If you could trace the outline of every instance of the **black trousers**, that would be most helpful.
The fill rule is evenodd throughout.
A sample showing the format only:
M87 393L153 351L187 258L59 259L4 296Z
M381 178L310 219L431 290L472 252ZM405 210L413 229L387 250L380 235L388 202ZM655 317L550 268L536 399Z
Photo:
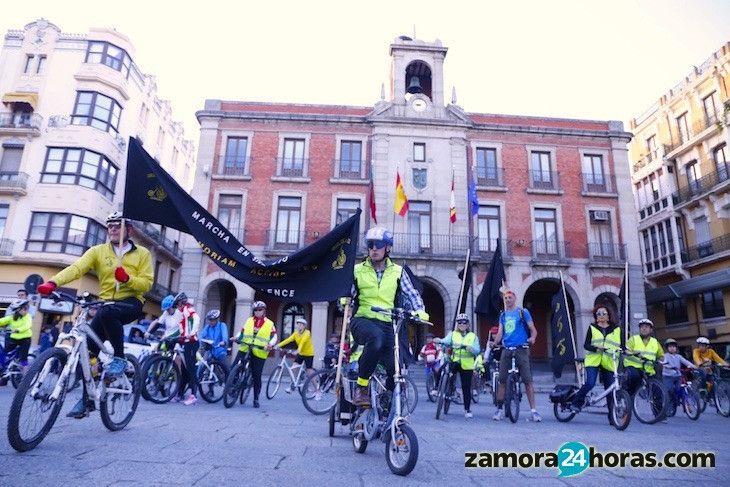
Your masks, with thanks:
M90 326L99 337L103 341L108 339L114 349L114 356L124 358L124 336L123 325L138 319L142 314L142 303L136 298L130 297L118 302L118 304L100 307ZM91 340L88 341L89 350L94 354L98 354L100 348Z
M470 411L470 407L472 399L472 388L473 370L468 370L461 367L461 364L457 363L451 363L451 367L459 373L460 377L465 411Z
M182 343L183 354L185 361L184 367L182 367L181 382L178 394L181 399L184 395L186 388L190 388L190 394L197 395L196 355L199 344L196 342Z
M31 343L31 338L16 339L8 337L6 339L5 350L6 354L17 348L18 348L18 353L17 357L19 362L23 365L27 365L28 354Z
M357 344L365 346L359 360L359 378L370 379L379 361L383 364L387 375L386 388L392 391L394 387L395 362L394 357L394 335L391 323L359 317L352 319L351 324L352 333Z

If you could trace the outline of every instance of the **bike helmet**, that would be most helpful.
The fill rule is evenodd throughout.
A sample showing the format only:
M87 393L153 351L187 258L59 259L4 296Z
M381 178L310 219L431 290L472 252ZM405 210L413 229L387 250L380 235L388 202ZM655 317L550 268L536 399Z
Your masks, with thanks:
M302 317L299 317L295 319L295 323L303 323L306 327L308 324L308 323L306 319Z
M14 312L29 304L29 300L25 299L16 299L11 303L9 307L10 311Z
M654 324L653 323L650 319L644 318L645 319L641 319L638 324L639 326L646 325L651 326L649 327L654 328Z
M175 296L171 295L169 295L162 299L161 306L162 311L165 311L173 307L175 299Z
M468 315L465 313L459 313L456 318L456 322L464 321L468 323L470 322Z
M207 312L206 316L206 320L218 320L220 316L220 310L216 309L214 309Z
M365 236L365 242L381 242L385 245L392 246L394 243L393 235L390 231L383 227L373 227L368 230Z
M124 218L124 217L121 211L115 211L108 215L108 216L106 220L106 224L115 223L121 222Z
M181 302L186 302L188 299L187 295L183 292L179 292L174 298L174 305L176 305L180 303Z
M705 337L701 336L696 339L696 343L701 344L709 345L710 343L709 339Z
M255 301L252 305L252 307L254 310L259 309L265 309L267 308L266 304L262 301Z
M665 340L664 344L666 348L667 347L671 345L678 346L678 342L674 339L670 338L666 340Z

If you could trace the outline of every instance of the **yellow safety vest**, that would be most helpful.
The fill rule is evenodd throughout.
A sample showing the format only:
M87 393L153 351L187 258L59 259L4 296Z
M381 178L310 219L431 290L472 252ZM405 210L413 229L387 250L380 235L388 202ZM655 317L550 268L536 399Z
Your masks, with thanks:
M464 346L467 348L454 348L452 360L456 363L460 363L462 368L466 370L473 370L475 366L475 358L472 353L471 349L476 339L476 334L472 332L463 335L457 331L451 332L453 347Z
M587 352L584 361L586 367L600 367L609 371L615 371L615 366L610 351L615 350L620 348L621 330L618 326L611 332L604 337L604 336L597 326L590 325L591 335L591 346L604 348L606 352Z
M658 354L661 347L659 343L654 337L650 337L648 343L644 343L644 341L640 335L635 335L630 338L627 347L630 351L638 352L641 357L652 362L652 363L644 363L638 357L626 356L624 359L624 365L630 367L642 369L649 375L654 375L655 371L653 363L657 359Z
M259 328L258 332L254 334L254 317L249 317L243 328L243 342L239 348L240 352L247 352L249 348L249 345L253 345L252 354L256 357L264 359L268 358L268 351L264 350L264 349L269 343L274 325L272 321L267 318L264 319L264 324Z
M391 321L388 315L371 311L371 306L377 306L386 309L394 308L396 295L398 290L403 267L393 263L388 257L386 261L386 266L382 277L379 282L376 273L369 258L364 262L354 266L354 276L358 294L357 296L358 304L354 317L360 317L387 322Z
M0 318L0 327L9 326L11 333L10 338L18 340L32 337L32 318L29 312L16 321L13 314Z

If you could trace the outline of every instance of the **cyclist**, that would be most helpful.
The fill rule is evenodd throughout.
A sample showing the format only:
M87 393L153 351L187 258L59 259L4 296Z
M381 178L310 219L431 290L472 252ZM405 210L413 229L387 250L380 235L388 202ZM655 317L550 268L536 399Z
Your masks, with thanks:
M213 343L211 353L213 357L219 360L224 360L227 355L228 333L228 329L226 323L220 321L220 310L216 309L211 309L206 315L206 323L202 330L200 335L201 339L211 340Z
M663 350L657 339L651 336L654 326L651 320L645 318L639 321L639 328L640 334L631 336L626 344L628 356L624 358L624 363L628 377L627 391L633 395L640 386L641 382L642 374L645 373L649 376L654 376L656 373L654 366L654 362L663 358L664 354ZM644 362L631 355L639 356L651 362Z
M609 388L613 380L612 374L615 370L615 365L610 352L620 348L621 330L616 324L609 308L599 304L593 309L594 323L588 327L584 343L584 348L586 352L584 360L585 372L585 381L583 385L576 393L572 400L571 409L575 413L580 412L585 402L586 395L593 389L599 376L605 389Z
M326 346L324 358L324 366L326 369L330 369L336 366L339 356L339 346L340 336L336 333L332 333Z
M368 250L368 258L354 267L354 282L351 292L353 299L354 314L351 323L351 330L356 342L364 347L360 357L357 384L353 397L353 403L357 406L366 406L370 404L370 400L367 387L378 362L383 362L387 374L386 387L390 392L395 388L394 378L395 366L393 353L394 339L390 318L383 314L372 311L371 307L393 308L396 302L402 302L409 305L410 309L423 320L429 320L422 299L408 275L402 267L392 262L389 256L394 242L392 233L383 227L373 227L367 231L365 238Z
M669 338L663 343L668 352L664 356L664 360L661 362L664 366L662 370L663 381L672 398L674 392L679 385L679 381L681 374L680 368L683 365L688 368L694 369L696 368L693 364L678 353L678 344L676 340Z
M425 336L426 341L418 356L423 358L426 364L426 367L431 369L434 375L434 383L438 384L440 376L439 375L439 371L440 367L438 363L441 358L441 350L434 341L434 335L428 332ZM439 391L433 390L430 394L436 395Z
M248 318L243 327L238 337L230 339L242 341L236 358L235 363L242 361L250 346L255 345L257 347L251 347L250 364L253 379L254 397L253 404L254 408L260 408L259 397L262 380L261 380L263 369L268 353L277 342L277 336L276 329L273 322L266 317L266 304L262 301L257 301L252 304L254 316Z
M472 386L472 381L475 365L475 356L479 355L480 351L479 342L475 333L470 331L470 324L468 316L464 313L459 313L456 319L456 329L452 332L442 339L433 340L443 346L449 346L454 347L450 366L458 372L460 376L464 403L465 417L472 419L473 415L470 410L472 396L471 392Z
M196 353L198 349L197 337L200 326L200 318L192 304L188 302L188 298L184 292L180 292L174 297L173 306L176 307L179 314L179 328L178 343L182 345L185 364L183 370L181 384L176 402L183 401L184 405L188 406L197 403L197 395ZM190 388L190 393L187 398L183 399L186 388Z
M121 212L115 211L107 217L106 223L109 242L91 247L75 262L38 287L38 293L45 296L53 292L57 287L79 279L90 271L94 271L99 279L101 300L117 301L117 304L101 307L91 324L91 328L102 340L108 339L114 349L114 359L106 366L108 376L123 374L127 363L124 357L124 336L123 325L138 319L142 315L143 295L152 288L153 272L150 252L143 247L137 245L129 238L133 228L129 220L125 220ZM91 353L98 353L98 346L91 339L88 343Z
M698 367L698 371L700 375L701 384L705 384L707 380L707 375L712 373L711 367L713 363L726 366L728 365L710 346L710 342L708 338L702 336L697 338L696 342L699 347L693 350L693 362Z
M503 341L504 347L521 347L527 344L533 345L537 337L537 331L531 316L528 310L516 306L516 293L512 290L507 288L502 291L505 309L499 316L499 330L494 340L495 347ZM542 419L536 408L535 395L530 366L529 351L524 348L517 348L514 352L521 379L525 386L531 411L531 419L539 423ZM499 365L499 382L497 392L497 409L493 416L493 420L500 421L504 416L502 408L504 400L508 371L511 366L511 358L509 353L501 353Z
M32 318L29 311L30 303L28 299L16 299L9 307L11 314L0 318L0 327L8 326L11 331L9 338L5 344L5 352L6 354L17 348L18 353L17 357L23 374L28 364L28 354L31 342L32 330Z
M295 331L288 337L277 344L276 347L281 347L294 341L297 345L297 350L292 353L297 355L294 363L301 364L306 367L306 373L309 377L313 372L314 349L311 338L311 334L307 327L307 320L302 317L297 317L295 321ZM295 384L293 383L286 390L287 394L295 391Z
M163 331L162 342L166 347L171 349L179 336L180 330L179 324L181 320L182 315L174 305L175 295L167 295L161 302L162 315L158 318L151 322L144 335L145 339L149 339L153 332L158 326L162 325L164 329Z

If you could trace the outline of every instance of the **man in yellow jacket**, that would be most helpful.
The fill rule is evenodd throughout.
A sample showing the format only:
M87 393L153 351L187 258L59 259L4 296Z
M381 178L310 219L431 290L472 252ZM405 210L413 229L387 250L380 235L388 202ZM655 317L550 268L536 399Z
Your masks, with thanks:
M141 316L145 293L152 289L153 271L150 252L144 248L136 245L128 238L132 227L131 223L123 218L121 212L114 212L106 219L109 242L91 247L75 262L38 287L39 295L49 295L58 287L81 278L90 271L95 271L100 283L99 298L106 301L114 301L119 304L101 307L90 325L95 333L103 340L108 339L114 349L114 359L107 367L107 375L113 376L121 374L126 369L126 362L124 358L123 325L136 320ZM98 353L98 348L93 341L88 341L89 349L94 353Z

